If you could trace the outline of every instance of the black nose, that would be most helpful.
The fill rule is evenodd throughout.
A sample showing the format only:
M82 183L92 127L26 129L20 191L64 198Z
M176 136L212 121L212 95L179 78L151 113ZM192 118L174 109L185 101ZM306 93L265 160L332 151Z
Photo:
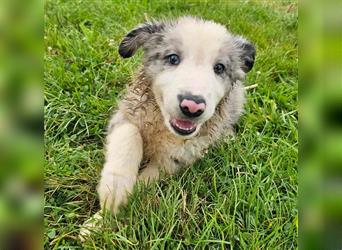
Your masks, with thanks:
M185 116L190 117L197 117L201 115L205 110L206 106L206 103L203 97L202 96L192 95L178 95L180 109Z

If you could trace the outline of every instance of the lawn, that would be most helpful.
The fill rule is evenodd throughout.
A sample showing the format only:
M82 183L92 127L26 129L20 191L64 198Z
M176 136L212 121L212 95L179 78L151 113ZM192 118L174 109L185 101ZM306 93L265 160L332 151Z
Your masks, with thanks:
M45 5L44 63L45 121L45 231L44 244L46 249L251 249L296 249L298 229L297 188L298 121L297 104L298 73L297 22L297 3L293 1L186 1L78 1L46 0ZM246 85L259 84L256 88L248 90L246 111L237 128L235 138L229 137L210 149L206 157L184 172L149 186L138 185L128 204L116 217L106 216L101 233L94 233L88 241L81 243L77 237L81 224L99 209L96 187L104 159L103 145L106 125L123 89L140 63L141 52L129 60L120 58L117 51L120 40L130 29L148 18L172 17L190 14L219 22L225 25L233 32L248 37L257 47L256 64L246 80Z

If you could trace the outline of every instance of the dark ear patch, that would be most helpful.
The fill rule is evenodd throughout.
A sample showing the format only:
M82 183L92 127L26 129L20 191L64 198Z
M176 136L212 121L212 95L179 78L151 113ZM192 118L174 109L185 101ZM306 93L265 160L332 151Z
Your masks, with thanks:
M253 67L255 59L256 51L255 47L253 44L246 40L242 38L238 38L237 37L236 42L238 46L241 50L239 57L240 57L242 63L241 67L244 72L246 73L250 71Z
M242 57L244 64L242 67L243 71L247 73L248 72L252 69L254 64L256 51L254 45L248 42L243 45L243 50Z
M123 58L127 58L133 56L138 48L142 46L151 36L152 34L157 33L162 31L164 27L164 24L160 23L146 23L139 26L128 33L120 44L119 47L119 53Z

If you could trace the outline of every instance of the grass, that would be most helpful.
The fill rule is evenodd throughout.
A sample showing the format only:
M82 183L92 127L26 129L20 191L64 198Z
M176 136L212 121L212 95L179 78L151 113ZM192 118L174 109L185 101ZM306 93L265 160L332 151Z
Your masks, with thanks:
M297 62L297 3L293 1L207 1L200 3L181 1L99 1L77 1L47 0L45 4L45 71L44 75L45 85L45 231L44 244L46 249L274 249L297 249L298 218L297 201L297 155L298 151L297 116L297 87L298 83ZM246 81L247 85L258 84L257 88L248 91L246 113L240 121L235 138L228 138L209 150L208 155L186 171L149 186L138 185L128 204L117 217L106 216L102 233L92 235L90 240L82 244L77 238L80 225L99 209L96 187L104 158L103 152L104 134L108 119L118 100L119 95L140 63L141 53L126 61L119 57L117 51L118 44L127 31L143 21L145 13L149 18L170 17L190 14L217 21L226 25L231 31L246 36L257 45L257 57L255 66Z

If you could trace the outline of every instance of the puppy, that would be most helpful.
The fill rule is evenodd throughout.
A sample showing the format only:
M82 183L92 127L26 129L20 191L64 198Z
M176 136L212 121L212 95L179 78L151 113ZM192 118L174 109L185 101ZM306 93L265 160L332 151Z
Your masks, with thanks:
M145 23L130 31L124 38L119 47L119 54L124 58L132 57L140 47L144 51L142 67L138 71L128 88L109 124L107 137L105 162L98 187L98 192L102 209L108 210L115 214L118 210L120 205L125 204L137 180L141 180L147 183L158 179L161 174L171 175L182 169L189 167L197 160L201 158L208 147L226 135L232 133L234 125L242 114L245 97L243 82L246 73L252 69L255 58L255 47L242 37L231 34L223 25L193 17L182 17L173 21Z

